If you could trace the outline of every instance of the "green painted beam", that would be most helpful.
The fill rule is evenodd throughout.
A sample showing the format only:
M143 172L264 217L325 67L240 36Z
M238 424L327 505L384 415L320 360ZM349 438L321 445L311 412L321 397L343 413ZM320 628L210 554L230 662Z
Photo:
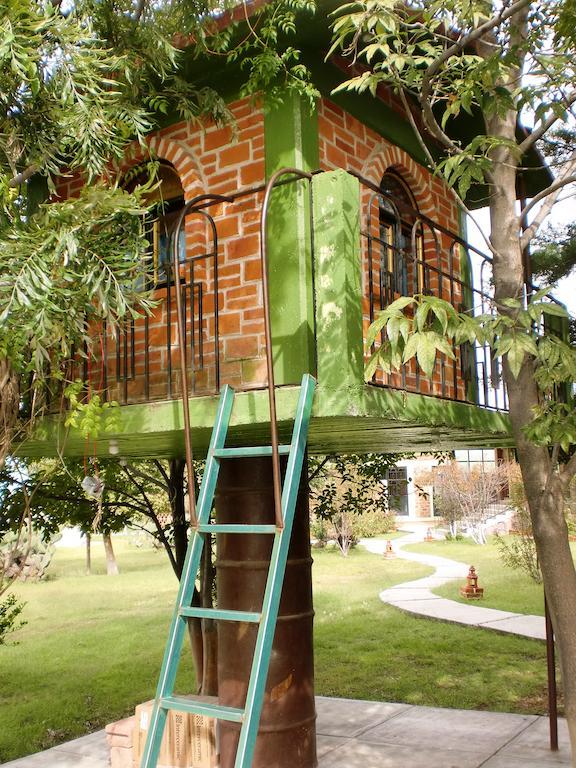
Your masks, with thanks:
M278 384L298 384L304 373L315 373L314 331L310 213L310 184L305 180L276 188L272 193L269 211L267 233L271 318L275 379ZM304 100L295 94L287 94L283 102L265 114L265 157L266 175L268 179L278 170L289 167L307 171L315 170L319 163L317 115Z
M424 451L459 448L513 446L508 416L471 405L369 385L335 391L319 385L316 393L308 444L310 453L324 453ZM100 457L109 457L110 439L116 442L120 456L166 458L184 455L182 408L179 401L164 401L151 404L120 407L120 427L117 433L98 437L95 450ZM227 446L269 444L268 397L265 389L236 393ZM87 441L71 429L68 433L55 416L46 419L33 437L21 445L19 455L31 457L66 455L80 457L84 455ZM206 452L216 411L217 397L190 398L192 433L195 456L202 458ZM280 387L277 391L278 416L281 442L289 442L300 387Z
M461 247L459 248L460 260L460 277L462 281L463 304L465 310L469 310L474 307L475 295L472 288L474 282L471 256L468 250ZM472 402L479 402L479 396L477 374L477 354L474 345L462 345L461 350L467 349L468 359L468 367L467 365L469 380L466 395L468 400ZM468 243L468 228L466 215L462 209L459 209L459 234L464 241Z

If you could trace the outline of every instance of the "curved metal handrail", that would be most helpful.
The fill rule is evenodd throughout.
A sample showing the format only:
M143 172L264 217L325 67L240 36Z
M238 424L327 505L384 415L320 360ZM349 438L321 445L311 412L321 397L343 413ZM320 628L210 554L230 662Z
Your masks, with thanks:
M186 360L185 329L182 311L183 301L182 303L179 254L178 244L181 229L187 215L195 211L195 207L200 203L208 201L213 202L230 202L231 199L222 195L204 194L195 197L186 204L181 212L173 232L172 251L172 265L174 272L174 276L177 311L177 324L180 355L182 398L184 425L185 450L188 481L189 513L190 523L193 528L197 527L196 505L193 460L193 453L190 428L190 418ZM216 306L219 299L216 294Z

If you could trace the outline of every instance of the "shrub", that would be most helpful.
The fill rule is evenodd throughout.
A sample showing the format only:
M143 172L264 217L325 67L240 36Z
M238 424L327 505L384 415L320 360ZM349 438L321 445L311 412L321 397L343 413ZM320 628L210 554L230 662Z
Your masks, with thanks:
M379 509L374 509L358 514L351 514L351 524L356 538L368 538L388 533L396 529L395 517L393 513L384 511Z
M329 524L323 519L313 515L311 519L310 526L311 537L315 542L315 546L319 548L325 547L329 540Z
M448 541L462 541L464 540L464 536L461 532L457 531L456 533L452 533L451 529L445 535L445 540Z
M0 645L6 644L6 636L27 622L17 620L24 607L24 603L19 603L14 594L10 594L0 601Z

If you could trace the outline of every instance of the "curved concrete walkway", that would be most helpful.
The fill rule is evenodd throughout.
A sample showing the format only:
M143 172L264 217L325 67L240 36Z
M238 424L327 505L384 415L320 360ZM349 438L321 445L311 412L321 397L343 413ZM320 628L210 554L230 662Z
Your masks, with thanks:
M432 575L416 580L399 584L380 593L380 599L384 602L405 611L419 615L450 622L479 627L541 640L545 640L545 617L514 613L472 605L464 604L435 595L431 590L453 580L464 581L469 569L468 565L442 557L404 551L405 545L423 542L423 532L412 532L399 539L395 539L392 543L395 554L399 557L433 567L436 571ZM383 554L386 546L386 540L365 539L360 542L367 550L376 554Z

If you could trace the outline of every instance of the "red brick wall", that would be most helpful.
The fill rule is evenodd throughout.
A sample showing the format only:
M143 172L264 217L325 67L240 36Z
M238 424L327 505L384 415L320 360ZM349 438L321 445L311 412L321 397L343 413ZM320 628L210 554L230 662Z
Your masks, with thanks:
M266 379L258 232L262 193L254 193L229 202L218 202L204 210L212 216L217 230L219 277L218 291L220 380L239 388L264 386ZM148 142L151 156L171 163L180 176L186 201L207 193L227 195L264 182L264 120L262 112L245 99L230 105L236 121L236 138L230 128L205 127L183 122L150 135ZM97 388L106 380L112 398L130 402L160 399L179 393L179 350L176 332L176 306L164 287L155 293L159 304L147 320L139 319L117 332L94 332L96 359L105 349L106 367L92 361L89 372L92 387ZM456 232L458 223L457 208L439 179L434 178L407 155L330 102L322 101L319 105L320 159L322 168L354 170L378 185L386 169L395 168L410 185L420 211ZM202 291L202 317L190 311L190 294L187 298L187 343L190 386L199 394L215 390L214 308L215 296L213 259L197 258L214 251L211 227L198 213L186 221L187 258L194 261L195 302ZM405 382L397 373L390 377L379 376L379 382L430 393L464 397L463 382L453 386L454 365L447 359L442 373L439 365L431 383L418 376L414 366L407 366ZM445 272L449 267L446 238L441 238L443 253L437 257L430 232L424 237L426 261ZM369 321L367 240L363 236L364 311L366 327ZM62 198L76 194L83 184L80 178L64 178L57 189ZM134 149L126 169L146 158L140 149ZM361 194L364 218L371 194L366 187ZM192 278L190 261L180 272L189 286ZM439 279L432 271L429 286L437 288ZM458 292L451 298L459 302ZM452 269L459 270L456 259Z
M235 202L214 204L204 210L213 217L218 236L218 294L221 380L239 388L265 385L265 353L258 237L261 193L240 197ZM232 104L231 109L235 119L235 138L231 129L180 123L150 135L148 143L152 157L171 163L179 174L187 202L206 193L228 195L264 182L264 114L246 99ZM145 366L149 371L148 397L153 400L167 397L169 393L168 369L172 366L171 387L173 395L179 392L179 349L176 330L175 295L168 298L165 287L155 292L159 304L147 321L139 319L115 336L110 330L106 335L107 363L105 373L97 361L90 365L91 386L98 387L105 375L111 398L131 402L145 399ZM215 389L214 310L215 303L213 259L198 260L194 266L195 298L197 305L200 289L203 296L201 333L197 306L192 330L189 291L187 297L187 344L189 367L192 356L191 335L194 329L194 374L190 373L189 382L197 393L209 392ZM204 218L196 214L186 219L187 259L214 251L212 231ZM62 179L57 191L63 197L75 194L83 184L79 178ZM97 358L104 343L103 334L93 335ZM191 285L191 265L181 267L181 276ZM146 159L142 152L135 152L128 167ZM203 365L200 361L201 341L203 348Z
M406 152L380 136L329 100L323 100L319 106L319 128L320 164L323 169L341 168L356 172L378 187L385 172L392 169L404 179L413 194L419 212L455 234L459 232L458 210L452 194L442 181L412 159ZM462 299L460 283L448 280L450 272L460 275L459 252L450 257L452 239L438 231L434 232L427 226L423 226L423 261L429 266L428 285L434 294L459 305ZM466 387L460 375L460 360L458 350L456 363L444 357L438 360L432 381L418 373L415 364L406 365L404 378L399 374L386 375L379 371L376 376L377 383L435 395L464 399ZM365 330L370 322L368 233L373 237L379 237L378 203L372 191L366 186L361 186L363 285L363 302ZM383 297L381 303L378 275L380 254L377 246L372 250L373 296L378 308L388 300ZM409 293L415 271L419 266L408 263Z

